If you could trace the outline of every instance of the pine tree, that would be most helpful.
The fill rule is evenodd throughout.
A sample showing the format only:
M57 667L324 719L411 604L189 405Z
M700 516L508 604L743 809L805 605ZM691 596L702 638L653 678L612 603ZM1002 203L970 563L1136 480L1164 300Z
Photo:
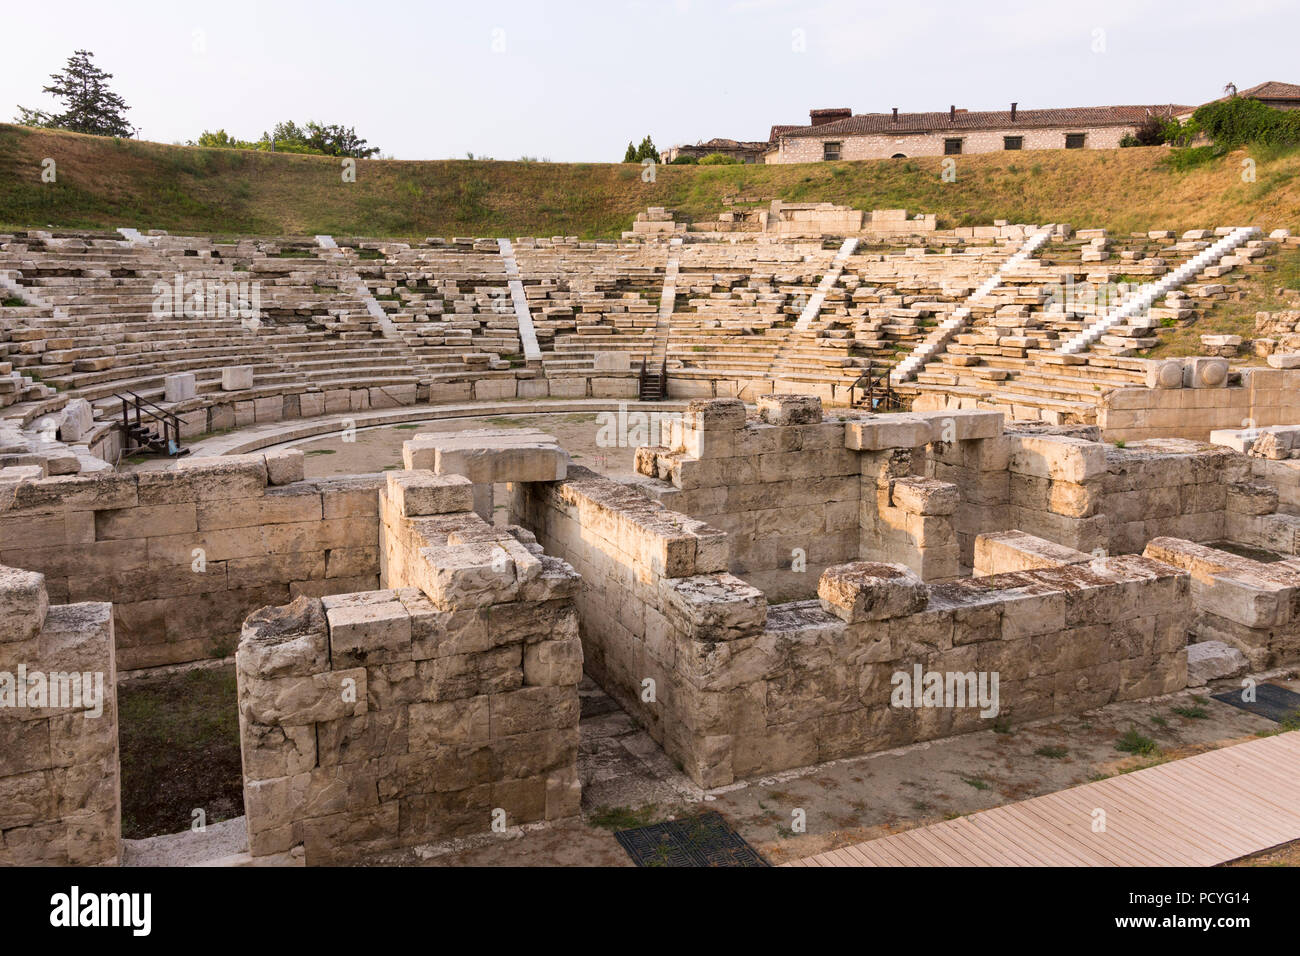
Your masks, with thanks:
M78 49L68 60L63 72L51 75L52 85L44 87L43 91L63 101L64 111L56 115L19 106L20 113L16 120L19 124L61 129L87 134L129 137L134 133L124 114L129 108L121 97L109 89L106 82L114 76L99 69L92 62L93 52Z
M634 161L640 162L650 158L656 163L660 162L660 156L659 152L653 143L651 138L648 134L642 141L636 150Z
M625 163L633 163L638 161L637 151L633 144L629 141L623 161Z

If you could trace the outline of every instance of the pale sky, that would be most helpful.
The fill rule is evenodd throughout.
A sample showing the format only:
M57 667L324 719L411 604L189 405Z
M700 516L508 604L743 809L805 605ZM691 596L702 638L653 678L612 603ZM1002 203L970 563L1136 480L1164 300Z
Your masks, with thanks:
M1295 0L1086 0L967 0L870 2L771 0L485 0L448 2L228 1L202 3L63 0L55 3L5 3L5 54L0 69L0 121L12 121L19 105L50 110L55 104L39 90L77 48L89 49L132 109L127 115L144 139L181 143L217 127L251 140L283 119L344 124L397 159L463 158L469 152L504 160L528 156L564 161L618 161L628 143L649 133L660 148L709 138L764 139L775 123L806 123L809 108L850 107L855 113L946 110L952 104L972 110L1051 107L1172 102L1195 105L1216 97L1230 80L1242 89L1269 80L1300 83L1300 4Z

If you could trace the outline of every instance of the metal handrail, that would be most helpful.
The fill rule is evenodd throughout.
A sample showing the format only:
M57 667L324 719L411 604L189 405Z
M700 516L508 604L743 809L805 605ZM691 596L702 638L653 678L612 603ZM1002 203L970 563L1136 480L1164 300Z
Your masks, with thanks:
M142 413L150 419L159 422L162 426L162 438L168 449L168 454L179 453L181 446L181 421L177 415L130 390L126 390L126 396L115 392L113 396L122 402L122 424L124 432L129 436L131 428L131 410L134 410L135 428L143 428Z

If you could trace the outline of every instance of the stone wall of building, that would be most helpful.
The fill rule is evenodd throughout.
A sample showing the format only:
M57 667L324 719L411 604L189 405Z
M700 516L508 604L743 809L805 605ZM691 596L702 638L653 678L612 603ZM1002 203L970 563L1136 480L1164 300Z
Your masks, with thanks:
M759 421L747 422L745 405L737 400L692 402L684 416L670 428L665 446L639 448L635 466L648 479L638 485L670 509L692 516L728 533L731 571L763 590L773 602L814 596L818 577L826 567L859 557L859 517L862 483L858 455L845 447L845 422L824 419L819 399L811 396L770 396L757 399Z
M307 865L345 862L362 854L576 815L581 797L576 765L582 656L574 601L578 575L561 560L545 557L527 532L493 528L472 512L472 483L461 477L418 471L391 474L380 496L386 589L318 598L304 596L285 607L263 609L248 617L236 657L250 853L256 857L304 846Z
M663 508L634 489L576 468L566 481L516 486L512 518L534 530L547 552L565 557L583 574L577 602L588 671L701 786L720 786L742 778L985 727L995 715L963 707L902 708L891 705L895 675L922 672L1000 675L998 712L1027 720L1175 690L1186 684L1187 574L1136 555L929 585L905 565L858 562L830 567L819 577L819 599L769 607L762 592L728 572L726 535Z
M786 137L781 139L778 151L769 155L768 162L783 163L818 162L823 160L825 142L842 142L840 157L844 160L880 159L893 157L944 156L946 139L961 138L963 154L1005 151L1004 136L1018 136L1023 138L1022 150L1064 149L1066 133L1085 133L1085 149L1117 149L1123 136L1134 131L1132 127L1073 127L1068 129L1018 128L1013 125L1004 129L976 131L957 129L950 132L848 135L841 134L807 137Z
M0 566L0 866L59 865L116 865L121 852L117 698L112 608L102 602L50 605L44 577L39 573Z
M118 669L127 670L223 656L233 653L243 618L259 607L286 603L300 594L315 596L377 587L379 570L377 491L381 476L304 481L301 451L180 460L169 471L116 472L24 479L0 490L0 563L43 573L53 602L109 601L113 604Z
M1145 550L1146 556L1187 571L1191 577L1191 599L1195 608L1192 633L1197 642L1220 641L1241 650L1253 670L1263 670L1300 661L1300 558L1267 563L1180 539L1163 537L1152 540Z
M1300 369L1251 368L1241 370L1242 384L1216 388L1122 388L1113 390L1104 397L1098 409L1098 424L1107 439L1131 442L1153 438L1186 438L1203 441L1209 439L1212 431L1295 424L1300 421Z
M1196 541L1217 541L1227 536L1226 508L1229 485L1249 475L1250 460L1227 449L1184 440L1152 440L1119 447L1072 434L1010 432L981 442L932 445L926 468L929 475L957 484L961 500L955 516L963 566L973 566L975 538L982 533L1018 530L1082 552L1114 554L1140 553L1148 541L1159 536L1181 537Z

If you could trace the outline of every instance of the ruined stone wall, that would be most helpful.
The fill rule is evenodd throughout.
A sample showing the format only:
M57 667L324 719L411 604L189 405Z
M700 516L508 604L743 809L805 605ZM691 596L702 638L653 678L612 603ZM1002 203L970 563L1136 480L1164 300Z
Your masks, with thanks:
M257 857L303 845L308 865L348 861L362 854L576 815L580 796L576 764L582 658L573 599L578 577L564 562L543 556L527 534L492 528L471 511L471 484L462 477L391 472L381 497L386 590L300 599L286 607L261 609L247 620L236 659L250 852Z
M732 719L729 708L705 714L701 697L688 675L710 658L729 655L731 639L759 630L768 605L761 591L729 574L725 533L684 515L670 511L639 492L581 467L571 467L564 482L512 484L511 519L532 530L547 554L563 557L581 575L581 586L576 596L586 671L702 786L730 782L729 758L717 752L729 748L729 741L712 740L711 726Z
M1139 556L1098 559L1084 566L1052 567L928 586L904 565L857 562L828 568L819 581L819 600L768 607L761 592L727 572L726 539L608 479L575 468L567 481L519 486L512 501L513 518L533 529L546 550L571 562L584 578L577 600L588 670L701 786L721 786L741 778L989 726L977 708L900 708L890 705L895 674L923 671L1000 674L1000 710L1022 719L1079 711L1117 700L1170 692L1186 684L1187 574Z
M728 534L731 571L764 591L772 602L811 597L821 572L828 566L856 559L859 551L859 512L862 483L858 456L845 447L845 423L834 420L824 421L820 402L812 396L771 396L758 399L759 421L747 422L745 406L738 400L691 403L679 426L670 429L666 446L639 448L636 463L639 473L654 480L639 485L669 509L693 516Z
M1098 411L1098 423L1106 439L1131 442L1154 438L1184 438L1202 441L1209 439L1211 431L1293 424L1300 421L1300 369L1277 369L1255 368L1242 370L1242 384L1216 388L1122 388L1111 391L1102 399Z
M1220 641L1240 650L1255 671L1300 661L1300 558L1266 563L1181 539L1161 537L1148 543L1145 555L1187 571L1191 577L1190 599L1194 605L1193 636L1197 642Z
M113 624L110 606L102 603L51 605L42 574L0 566L0 866L55 865L116 865L120 858L120 793L118 759L118 723Z
M1008 434L965 450L934 447L932 473L958 482L963 496L959 512L964 561L966 544L976 533L1018 530L1082 552L1117 554L1140 553L1150 539L1166 535L1198 541L1222 540L1228 533L1226 506L1229 486L1249 472L1249 460L1226 449L1177 439L1153 440L1120 447L1069 434ZM954 455L978 456L979 463L1006 467L963 477ZM967 500L977 507L968 513Z
M88 474L26 480L0 488L0 563L43 573L54 602L112 601L117 641L117 667L123 671L232 654L244 616L262 606L285 603L301 594L317 596L378 586L378 476L302 481L302 452L295 451L208 459L181 459L168 471Z

